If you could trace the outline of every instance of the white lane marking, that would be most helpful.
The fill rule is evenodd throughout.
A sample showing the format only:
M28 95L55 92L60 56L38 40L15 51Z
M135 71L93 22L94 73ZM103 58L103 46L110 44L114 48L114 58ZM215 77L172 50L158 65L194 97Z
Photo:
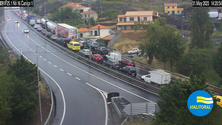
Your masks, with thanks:
M76 79L80 81L81 79L77 77L75 77Z
M33 49L33 54L35 52Z
M72 74L68 73L66 73L70 76L72 76Z
M66 104L64 95L62 90L59 84L49 75L43 70L40 68L38 69L40 70L45 74L52 80L53 80L54 84L55 82L58 87L60 91L62 96L63 102L64 107L63 112L62 118L60 124L61 125L63 124L64 119L66 111ZM6 25L5 28L5 35L13 47L18 51L19 51L19 49L15 47L15 46L11 41L7 35L6 32L7 23ZM24 57L34 64L31 60L29 60L26 56L22 54ZM19 38L17 35L16 36Z
M55 65L53 66L57 68L57 66Z
M135 96L144 100L155 103L156 105L156 103L139 95L136 94L123 88L116 85L103 79L96 76L95 75L88 72L74 65L59 57L50 51L49 51L44 48L43 49L47 51L48 51L48 52L62 61L68 64L73 67L74 67L79 70L98 79L104 82L105 82L110 85L122 90ZM36 42L30 37L30 40L37 44L37 45L42 46ZM120 78L113 76L111 76L117 79L121 79ZM155 95L159 95L152 92L149 92ZM87 64L82 61L81 62L83 63L89 66L91 66ZM101 70L98 70L104 73L107 73ZM16 33L15 35L20 39ZM72 58L74 58L69 55L68 56ZM21 39L20 41L22 41ZM127 82L126 80L125 82Z
M47 62L50 64L51 64L51 62Z
M46 61L45 57L44 60L45 61Z
M31 47L30 50L32 51Z
M102 96L104 101L105 107L105 115L106 113L105 121L105 125L109 124L108 123L108 110L107 105L106 98L104 94L105 93L107 92L105 92L100 89L99 89L92 85L88 83L86 83L87 85L93 88L99 92ZM104 92L104 93L103 94L103 92ZM106 96L107 96L107 95L106 94Z
M63 73L64 70L60 68L60 69Z
M31 48L29 46L26 48Z
M42 56L38 56L41 58L42 58Z

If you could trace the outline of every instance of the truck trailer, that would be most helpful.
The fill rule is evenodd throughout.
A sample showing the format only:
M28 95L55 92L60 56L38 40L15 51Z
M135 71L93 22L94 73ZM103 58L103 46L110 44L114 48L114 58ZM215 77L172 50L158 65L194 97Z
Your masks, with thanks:
M171 80L171 74L164 71L157 70L155 71L149 71L150 74L146 75L144 75L140 78L143 79L145 82L157 84L159 85L162 85L169 84Z
M77 36L78 38L77 33L78 35L78 29L75 27L71 26L67 24L62 23L58 23L57 26L56 30L56 34L57 34L70 39L78 39Z
M50 32L55 33L55 30L57 26L56 23L55 23L51 21L47 21L46 26L47 26L46 29Z

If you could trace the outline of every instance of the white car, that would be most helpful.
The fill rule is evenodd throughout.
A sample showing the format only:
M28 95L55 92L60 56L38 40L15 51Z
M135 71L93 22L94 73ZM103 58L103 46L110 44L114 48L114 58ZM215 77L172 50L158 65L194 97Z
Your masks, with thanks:
M38 24L35 24L34 27L36 30L38 27L42 27Z
M142 51L137 48L133 48L132 50L128 51L128 54L132 54L139 53Z
M19 23L19 21L15 21L15 23Z
M91 56L92 54L92 52L88 49L81 49L80 51L79 49L79 54L83 56Z
M24 29L24 33L29 33L29 30L28 29Z

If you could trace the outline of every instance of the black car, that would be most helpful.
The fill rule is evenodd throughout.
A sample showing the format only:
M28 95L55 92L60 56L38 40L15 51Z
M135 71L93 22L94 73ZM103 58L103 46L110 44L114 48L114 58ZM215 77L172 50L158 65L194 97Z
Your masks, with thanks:
M103 63L103 65L107 66L111 68L118 69L120 68L120 64L118 60L104 60Z
M71 40L67 38L57 38L56 41L57 43L63 46L67 47L67 42L68 44Z
M48 32L46 31L48 30L44 29L40 32L44 35Z
M108 54L108 49L106 47L100 46L96 48L95 49L95 53L103 55L106 54Z
M50 39L52 39L54 41L58 40L57 39L57 37L54 33L53 35L51 35Z
M136 77L137 73L135 67L131 66L127 66L119 68L120 71L127 74L128 75L133 75L131 76Z
M51 37L52 33L50 32L46 32L45 36L46 35L49 39Z

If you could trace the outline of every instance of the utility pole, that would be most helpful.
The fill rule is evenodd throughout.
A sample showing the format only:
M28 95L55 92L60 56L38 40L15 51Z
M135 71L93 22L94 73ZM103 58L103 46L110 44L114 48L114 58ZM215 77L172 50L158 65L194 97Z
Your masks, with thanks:
M182 37L184 37L183 26L183 22L184 16L182 11L182 22L181 27L182 33Z
M40 124L42 125L42 120L43 122L42 117L42 113L41 100L41 95L40 91L41 87L40 89L39 76L38 63L38 54L39 56L38 51L38 47L40 46L36 46L36 52L37 58L36 56L37 60L37 75L38 87L39 101L40 115Z

